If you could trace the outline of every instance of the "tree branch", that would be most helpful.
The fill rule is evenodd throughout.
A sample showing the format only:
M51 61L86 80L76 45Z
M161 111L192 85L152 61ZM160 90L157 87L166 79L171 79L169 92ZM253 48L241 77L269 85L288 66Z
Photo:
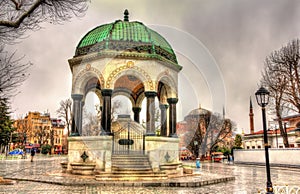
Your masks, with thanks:
M0 26L10 27L17 28L20 26L20 25L24 20L25 19L31 15L29 14L31 14L45 1L43 0L38 0L26 11L15 21L1 21L0 19ZM20 6L18 5L20 4L16 3L16 7ZM13 2L15 2L14 0Z

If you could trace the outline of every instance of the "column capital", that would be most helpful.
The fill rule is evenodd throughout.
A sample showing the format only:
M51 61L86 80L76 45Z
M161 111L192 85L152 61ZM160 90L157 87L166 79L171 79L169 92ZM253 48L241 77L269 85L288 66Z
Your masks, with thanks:
M157 92L153 91L145 91L144 93L147 98L150 97L156 97L157 96Z
M82 94L71 94L71 98L74 100L82 100L83 96Z
M169 105L167 104L160 104L159 107L161 109L168 109Z
M140 112L141 111L141 107L132 107L132 111L135 112Z
M111 96L113 91L112 89L101 89L101 92L102 96Z
M167 101L169 104L176 104L178 102L178 98L168 98Z

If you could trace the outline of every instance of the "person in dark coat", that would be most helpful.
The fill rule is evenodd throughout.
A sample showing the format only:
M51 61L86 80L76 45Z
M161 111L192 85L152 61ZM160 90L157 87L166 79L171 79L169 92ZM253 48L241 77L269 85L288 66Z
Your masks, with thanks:
M31 152L31 162L33 162L33 159L35 155L35 151L32 147Z

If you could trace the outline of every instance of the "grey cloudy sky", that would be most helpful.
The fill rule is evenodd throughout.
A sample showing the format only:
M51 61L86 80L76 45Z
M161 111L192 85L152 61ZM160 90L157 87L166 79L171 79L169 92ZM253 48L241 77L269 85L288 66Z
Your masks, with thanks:
M90 30L99 25L112 22L118 19L123 19L123 9L128 9L130 14L129 19L140 21L159 32L170 42L177 54L179 62L183 67L179 80L179 96L180 100L178 114L180 121L191 110L200 106L217 112L221 109L214 104L225 104L227 117L235 121L239 130L243 129L249 133L249 98L252 94L255 111L255 125L257 131L261 126L261 113L255 101L254 93L258 89L264 58L274 50L278 49L293 39L300 37L300 1L294 0L178 0L163 0L121 1L99 0L91 3L85 17L79 19L75 18L70 22L60 25L43 24L43 30L28 33L29 37L25 39L19 44L11 46L11 50L16 48L19 55L26 54L25 59L35 63L31 70L31 75L21 88L21 92L13 101L13 110L18 114L24 114L29 111L39 111L43 112L47 110L54 116L60 100L70 98L71 88L71 73L67 60L73 57L77 45L81 38ZM195 41L195 46L185 43L189 41ZM224 88L225 93L217 93ZM188 53L183 51L190 48Z

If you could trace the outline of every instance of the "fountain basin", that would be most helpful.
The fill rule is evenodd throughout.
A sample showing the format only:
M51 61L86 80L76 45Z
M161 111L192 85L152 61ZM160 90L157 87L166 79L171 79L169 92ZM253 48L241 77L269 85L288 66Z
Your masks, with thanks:
M62 173L66 173L68 165L68 162L64 161L66 162L62 162L60 163L62 168Z
M83 175L92 175L94 174L95 166L96 168L96 163L80 162L75 162L70 164L71 166L71 172L72 174Z

